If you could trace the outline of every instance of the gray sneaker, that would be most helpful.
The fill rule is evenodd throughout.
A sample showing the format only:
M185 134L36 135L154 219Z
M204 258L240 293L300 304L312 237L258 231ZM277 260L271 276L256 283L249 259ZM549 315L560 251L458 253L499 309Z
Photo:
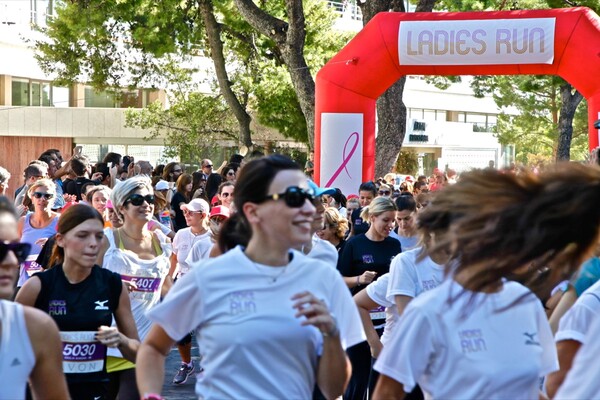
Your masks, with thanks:
M195 369L194 362L192 361L190 366L184 363L182 363L180 368L177 373L173 379L173 383L176 384L182 384L186 382L189 376L193 373Z

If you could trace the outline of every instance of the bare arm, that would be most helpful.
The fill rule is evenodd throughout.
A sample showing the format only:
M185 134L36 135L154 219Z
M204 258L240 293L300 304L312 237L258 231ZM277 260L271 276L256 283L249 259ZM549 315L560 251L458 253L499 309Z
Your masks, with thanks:
M168 276L173 277L176 269L177 263L177 256L175 252L173 252L170 257L170 268L168 272Z
M104 236L102 242L100 251L97 257L96 264L100 266L101 267L103 266L103 262L104 256L106 252L110 246L110 244L106 236Z
M549 398L553 398L560 387L572 366L573 360L578 351L581 346L580 342L573 340L562 340L557 343L557 350L560 370L552 373L547 377L546 384L547 393Z
M41 290L41 282L39 278L33 275L30 279L28 279L18 292L14 302L16 302L27 306L34 307L38 296Z
M126 284L122 282L122 290L119 300L119 304L114 316L119 332L118 348L126 359L135 363L137 353L141 344L140 343L136 325L132 314L130 301Z
M175 342L176 341L169 337L160 325L154 324L146 338L139 349L136 366L136 377L138 389L141 396L148 393L160 393L162 389L164 377L164 365L166 356Z
M375 271L366 271L362 274L357 276L351 276L349 277L343 276L344 281L349 288L353 288L358 286L365 285L365 286L369 284L373 281L377 274Z
M35 365L30 375L30 382L34 399L70 399L65 377L62 370L62 346L58 329L51 317L39 310L29 307L24 307L24 311L27 328L32 345L36 360Z
M395 295L394 298L397 309L398 315L401 316L409 302L413 299L413 297L402 295Z
M549 319L550 326L553 334L556 334L559 326L559 322L563 315L570 309L577 299L577 294L573 286L569 286L568 290L564 293Z
M296 318L305 318L301 324L305 326L312 325L321 331L323 335L323 351L317 367L317 383L320 389L327 399L334 399L342 395L347 385L351 375L351 366L344 350L341 344L340 333L335 320L324 303L309 292L302 292L291 297L294 302L293 306L296 310Z
M403 387L401 383L385 375L380 375L373 396L373 400L385 400L394 399L399 400L404 399L405 393Z
M354 300L357 306L370 349L372 357L377 359L383 347L380 339L373 325L369 311L380 306L369 297L366 290L362 290L354 296Z

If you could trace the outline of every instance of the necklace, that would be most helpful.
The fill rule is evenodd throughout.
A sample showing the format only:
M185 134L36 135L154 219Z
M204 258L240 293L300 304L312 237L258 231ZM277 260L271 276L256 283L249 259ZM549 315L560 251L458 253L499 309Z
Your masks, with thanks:
M246 255L248 259L259 273L264 276L267 277L271 284L276 283L285 273L290 264L289 263L284 267L278 267L282 269L278 274L274 275L268 274L264 272L260 265L255 262ZM265 268L274 268L272 267L262 267Z
M124 233L125 235L131 239L136 241L140 241L140 242L145 240L148 236L149 235L143 235L142 238L137 238L133 237L127 233L124 229L120 228L119 227L119 231Z

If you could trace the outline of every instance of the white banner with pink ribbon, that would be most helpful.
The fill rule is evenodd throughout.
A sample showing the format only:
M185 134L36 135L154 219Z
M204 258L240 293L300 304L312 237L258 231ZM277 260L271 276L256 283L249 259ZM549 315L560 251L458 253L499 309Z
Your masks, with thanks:
M362 180L363 148L363 113L321 113L321 122L320 187L337 187L346 195L358 192L358 188Z

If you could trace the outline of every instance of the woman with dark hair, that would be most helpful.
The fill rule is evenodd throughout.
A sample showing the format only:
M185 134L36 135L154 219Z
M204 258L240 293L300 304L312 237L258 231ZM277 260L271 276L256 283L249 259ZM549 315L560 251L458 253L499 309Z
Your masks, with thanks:
M340 215L345 217L347 212L346 206L347 202L346 196L342 193L340 189L335 188L335 193L331 194L329 198L329 207L336 208Z
M0 195L0 362L0 399L23 400L29 383L34 398L68 399L68 390L62 368L61 345L58 329L54 321L46 314L34 308L11 302L18 276L19 266L27 256L31 246L26 243L20 243L17 231L17 215L11 201Z
M187 203L191 200L192 190L192 175L185 173L180 176L177 180L176 187L176 193L173 195L170 203L171 205L173 228L176 233L179 230L187 227L186 220L181 206Z
M381 375L375 394L378 399L401 398L418 383L429 398L538 398L540 378L558 369L557 356L549 324L539 298L534 293L543 294L577 269L596 244L600 222L600 169L576 164L561 164L538 175L527 173L517 176L490 170L473 171L462 175L459 182L440 191L419 218L431 226L449 226L448 234L436 241L431 251L443 251L450 257L445 269L449 276L443 283L410 302L375 366ZM506 278L519 278L527 287ZM564 192L576 192L577 196L564 197Z
M196 266L180 280L166 298L148 314L155 323L138 356L138 385L144 399L159 398L163 380L163 362L174 341L195 328L203 357L204 374L197 380L196 393L206 399L223 398L311 398L315 382L329 399L342 395L349 375L349 365L343 348L365 340L356 309L339 274L327 264L307 257L291 249L311 240L311 224L315 209L312 203L314 197L308 189L306 179L298 165L285 156L274 155L249 162L242 171L236 185L235 205L238 211L226 222L219 239L222 249L236 246L223 255Z
M418 245L419 238L417 234L416 223L417 204L412 194L402 194L394 200L397 208L396 215L396 227L390 236L400 241L402 249L405 251L414 248Z
M236 163L230 163L223 168L221 172L222 182L230 182L234 184L235 184L237 177L237 172L240 166Z
M63 345L63 371L66 375L70 394L73 399L90 399L105 398L107 393L108 377L106 370L107 347L117 348L130 360L134 362L139 344L137 332L131 311L127 289L120 276L95 264L104 238L104 219L96 210L87 205L80 204L68 208L58 220L54 258L60 262L47 271L34 275L19 291L16 301L25 305L32 306L50 314L58 325ZM118 328L110 327L113 317Z
M192 189L191 191L192 195L192 199L199 198L204 200L208 202L208 198L206 196L206 189L205 191L206 183L206 178L201 171L196 171L192 173Z
M234 195L234 191L235 185L230 181L226 181L220 184L217 194L219 200L219 204L224 206L231 210L233 209Z

